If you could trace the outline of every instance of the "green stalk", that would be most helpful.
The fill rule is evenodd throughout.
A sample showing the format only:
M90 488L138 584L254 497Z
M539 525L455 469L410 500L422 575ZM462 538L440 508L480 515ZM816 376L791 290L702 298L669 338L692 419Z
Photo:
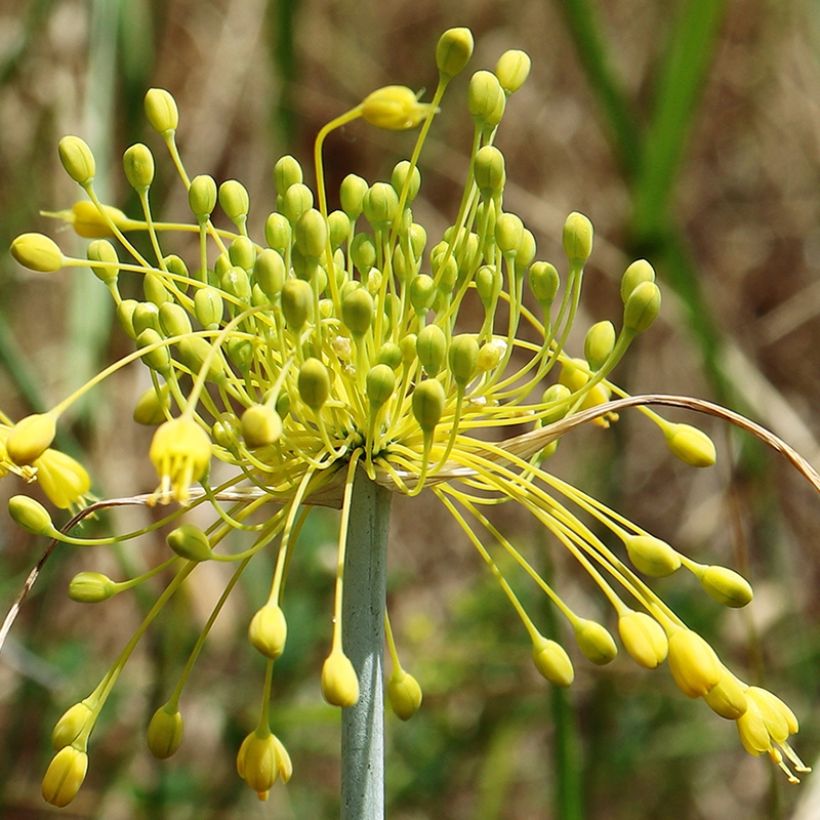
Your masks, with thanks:
M344 573L345 590L342 613L342 630L345 652L356 670L360 689L358 703L342 711L341 772L341 820L381 820L384 816L383 654L384 646L384 620L386 589L386 557L391 493L370 480L361 469L356 475L353 488Z

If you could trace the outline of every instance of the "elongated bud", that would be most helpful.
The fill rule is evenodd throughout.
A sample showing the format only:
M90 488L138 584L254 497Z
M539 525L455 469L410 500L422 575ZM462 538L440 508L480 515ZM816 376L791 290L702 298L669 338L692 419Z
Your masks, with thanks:
M390 705L394 713L402 720L409 720L420 708L422 700L422 690L416 678L401 668L392 674L387 684L387 694Z
M488 145L481 148L476 154L474 162L474 175L476 184L483 198L490 199L501 194L506 180L505 163L503 155L499 149L492 145Z
M632 290L625 304L623 322L625 330L636 334L641 333L648 329L658 316L661 304L661 295L660 290L654 282L642 282Z
M429 375L434 376L440 372L446 355L446 338L441 328L437 325L428 325L419 331L416 343L416 350L418 358L424 369Z
M192 329L191 323L187 313L184 308L174 302L169 301L162 304L159 309L159 319L160 325L163 330L169 337L178 336L183 336L191 333Z
M563 647L555 641L539 636L533 643L532 655L534 664L542 676L556 686L567 687L571 685L574 679L574 670L570 659Z
M678 458L685 463L695 467L710 467L716 462L716 451L713 443L706 433L690 425L678 423L666 426L663 430L668 448Z
M150 368L161 374L167 374L171 366L171 356L167 345L163 344L163 340L159 333L152 328L147 328L137 335L137 343L138 347L149 350L142 355L142 361Z
M720 680L721 665L712 647L697 633L685 628L678 628L673 631L668 640L668 664L675 683L684 694L691 698L705 696Z
M699 581L710 596L723 605L735 608L745 607L753 599L753 591L751 586L745 578L728 568L716 565L712 565L705 568L699 576Z
M68 594L73 601L85 603L98 603L109 599L117 592L116 585L108 576L98 572L85 571L77 574L69 581Z
M330 381L327 369L321 361L315 358L309 358L301 366L298 374L297 383L300 397L305 404L315 412L319 411L327 399L330 391Z
M321 675L321 683L322 693L326 701L332 705L344 708L352 706L359 700L359 685L356 673L350 660L341 650L333 650L324 662Z
M13 426L9 432L6 442L6 452L8 456L15 464L22 466L30 464L38 458L51 446L56 434L56 419L52 413L31 414L22 419Z
M131 186L138 192L146 192L154 180L155 169L154 158L149 148L141 143L137 143L126 150L123 156L123 165L126 178Z
M274 409L266 405L255 404L246 409L241 416L241 426L242 436L247 446L251 448L270 446L280 438L282 433L282 423L281 419Z
M253 275L255 283L259 285L266 296L272 301L280 295L285 284L286 274L284 262L280 254L274 250L269 248L262 251L257 257L254 264Z
M596 371L601 368L613 351L616 340L616 331L611 321L602 321L592 325L586 334L584 346L584 354L591 370Z
M283 252L290 247L292 235L292 230L289 221L283 214L277 213L273 213L268 216L265 226L265 233L266 241L271 249Z
M224 310L224 306L222 296L216 288L209 286L197 290L194 297L194 313L198 321L204 329L213 330L219 328L222 318Z
M47 273L59 270L64 265L64 258L57 244L47 236L39 233L24 233L13 240L10 249L12 255L19 264L33 271Z
M383 406L392 395L395 389L395 375L393 369L387 364L377 364L368 371L366 379L366 392L372 408L377 409Z
M523 237L524 228L522 220L517 215L510 213L502 213L497 217L495 227L495 237L497 245L502 254L516 256Z
M355 221L362 212L364 197L369 187L366 180L355 174L348 174L342 181L340 189L340 201L342 209L351 221Z
M479 354L479 346L476 337L471 334L460 334L452 339L448 353L449 365L454 381L463 390L476 374Z
M398 196L393 186L386 183L378 182L369 188L364 197L362 205L365 218L373 226L374 230L385 230L390 227L398 211Z
M679 555L670 545L658 538L648 535L640 535L630 534L623 539L631 562L641 573L654 577L664 577L676 571L681 566L681 560Z
M283 286L281 297L282 310L289 328L297 332L304 326L311 312L313 301L313 292L309 282L297 279L290 279Z
M464 27L458 27L446 30L439 39L436 49L436 65L443 80L447 82L461 72L466 66L472 55L474 47L473 35L469 29Z
M586 262L591 254L593 242L593 227L589 219L579 212L572 212L567 218L563 230L563 243L564 251L571 266L576 267L582 267Z
M345 294L342 300L341 310L343 323L355 338L360 338L365 335L370 328L373 317L374 309L373 298L365 288L357 288Z
M184 559L197 562L209 560L213 555L208 537L203 531L194 525L186 523L179 526L169 533L166 540L171 550Z
M329 238L331 246L334 250L343 246L349 238L351 231L351 221L347 214L341 210L336 210L329 213L327 222Z
M114 285L118 279L119 267L114 267L119 261L115 247L105 239L98 239L89 243L86 253L88 261L106 263L105 265L90 265L91 270L98 279L108 286Z
M59 751L51 761L42 781L42 795L46 801L57 807L63 807L69 804L77 794L86 776L88 764L87 754L71 746L66 746Z
M303 174L301 166L298 161L292 155L284 155L274 164L274 182L277 194L283 196L288 189L295 184L303 183Z
M468 108L471 115L478 126L483 129L492 129L500 123L505 109L506 97L497 77L492 72L481 70L474 73L470 80L468 91Z
M283 654L287 636L287 624L283 611L278 605L269 603L258 610L254 615L249 625L248 632L249 641L260 653L269 658L274 660Z
M293 230L294 242L297 248L305 257L316 259L320 257L325 253L328 239L327 222L318 210L311 208L303 213L295 224Z
M58 150L61 162L68 175L76 182L83 187L88 186L93 180L96 170L94 157L87 143L78 136L65 136L58 142Z
M424 433L432 433L441 418L445 404L446 398L442 385L436 379L427 379L416 386L412 396L412 407L414 415Z
M373 91L361 102L361 116L368 123L375 126L391 130L405 130L419 125L434 109L429 103L420 103L412 89L403 86L391 85Z
M406 205L413 202L420 189L421 183L420 173L418 167L414 166L410 175L410 161L403 160L396 164L391 175L391 186L399 197L406 188Z
M246 223L250 205L247 189L238 180L226 180L219 186L218 195L218 200L221 208L230 221L240 228Z
M420 274L412 280L410 287L410 301L412 306L416 313L420 315L425 313L432 306L436 293L436 289L434 281L431 277L426 274Z
M618 628L622 643L629 654L639 665L649 669L654 669L664 661L668 652L668 641L662 628L655 620L645 613L634 611L629 611L619 617Z
M486 311L491 310L497 299L500 293L503 282L501 271L496 267L485 265L480 268L476 273L475 279L476 289L483 306Z
M144 108L147 119L154 130L164 137L174 132L178 126L179 119L177 106L173 97L167 90L159 88L150 88L144 97Z
M525 271L535 257L537 249L535 238L531 231L524 227L517 249L515 260L515 267L519 275Z
M159 759L168 759L179 749L183 739L184 727L182 715L176 707L170 703L166 703L155 711L147 727L146 738L148 747L152 755Z
M529 75L531 67L531 59L526 52L519 50L508 50L503 53L496 64L495 72L501 86L508 96L518 90L524 83Z
M655 272L650 263L643 259L639 259L631 263L626 269L622 277L620 287L620 296L625 305L630 295L637 286L645 282L655 282Z
M53 751L58 751L74 742L88 723L93 717L92 709L83 701L73 705L67 709L54 726L51 737Z
M574 627L575 638L581 651L587 659L598 665L604 665L610 663L617 655L617 647L611 633L599 623L588 619L580 619Z
M724 667L721 667L719 681L704 697L706 704L718 715L729 720L737 720L747 710L747 701L744 691L744 687L736 677Z
M188 193L189 206L194 216L201 222L207 221L215 208L217 200L217 188L215 180L211 176L202 174L197 176L192 180Z

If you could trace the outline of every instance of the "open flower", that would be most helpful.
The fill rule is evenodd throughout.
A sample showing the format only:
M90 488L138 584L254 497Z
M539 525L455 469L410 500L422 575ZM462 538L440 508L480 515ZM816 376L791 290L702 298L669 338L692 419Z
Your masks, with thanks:
M153 88L145 99L149 118L168 146L188 198L201 253L188 264L162 252L162 233L180 227L155 221L147 197L154 165L144 145L126 151L126 173L143 206L139 218L124 218L98 201L88 172L73 168L99 220L98 233L117 239L121 252L102 239L90 245L88 260L61 258L65 266L89 266L113 294L119 321L138 349L108 371L140 358L151 371L153 387L134 412L139 421L159 424L149 454L161 481L150 501L180 502L159 525L176 527L168 537L170 580L155 606L93 694L82 726L85 739L136 643L161 608L207 560L231 561L236 568L167 702L148 729L158 756L172 755L183 738L179 700L209 630L239 578L262 549L277 555L266 600L256 602L249 640L265 659L262 716L237 755L238 773L263 797L277 778L290 778L290 759L267 725L273 663L287 649L282 590L305 513L315 504L341 508L334 614L321 686L328 702L347 708L359 698L359 684L345 649L341 612L348 522L354 482L367 480L393 493L415 496L427 489L453 517L497 581L530 638L537 671L556 685L569 686L575 675L570 655L559 641L545 638L514 590L524 583L536 584L561 615L581 654L597 665L612 661L618 649L609 628L573 608L496 525L492 510L506 501L520 507L570 555L610 605L621 643L637 664L652 670L668 660L674 680L688 697L703 698L718 714L737 721L744 746L755 755L766 751L781 768L804 768L786 741L798 728L788 708L764 690L744 687L722 665L713 649L664 603L643 578L690 571L717 600L733 606L749 603L751 586L729 568L701 565L543 468L561 440L582 423L609 427L625 409L634 408L665 438L672 454L696 468L712 465L716 454L709 437L690 425L670 423L649 404L698 404L676 397L630 397L610 376L636 338L651 328L662 299L651 264L641 259L628 266L621 279L622 316L593 325L575 356L564 349L579 306L585 264L593 250L593 228L587 216L572 212L563 226L564 263L540 260L534 236L504 202L505 164L494 139L508 96L525 80L530 61L519 51L501 59L498 75L480 70L470 81L468 103L475 126L475 145L458 213L436 243L411 210L420 188L419 151L447 86L473 50L469 31L458 29L444 34L438 49L440 83L430 103L420 103L409 89L389 85L321 129L315 149L316 192L305 185L300 164L288 155L276 163L277 209L265 221L264 239L247 234L248 194L239 182L187 176L174 141L178 110L168 92ZM328 212L321 145L335 127L359 118L386 128L422 127L411 159L397 163L389 179L371 184L351 173L341 182L340 209ZM422 703L421 684L402 669L388 621L387 637L394 668L388 694L401 718L410 717ZM95 581L87 600L99 602L151 577L157 570L124 582ZM215 523L204 531L179 522L192 505L211 505ZM124 275L141 277L145 301L123 299L117 282ZM212 457L227 465L229 478L211 487L208 469ZM50 777L46 797L61 805L71 791ZM144 257L127 236L132 231L146 232L153 254ZM234 530L252 534L251 546L236 552L227 537ZM464 327L461 310L467 304L481 312L478 326ZM90 167L84 148L73 137L72 150ZM232 227L218 227L217 203Z

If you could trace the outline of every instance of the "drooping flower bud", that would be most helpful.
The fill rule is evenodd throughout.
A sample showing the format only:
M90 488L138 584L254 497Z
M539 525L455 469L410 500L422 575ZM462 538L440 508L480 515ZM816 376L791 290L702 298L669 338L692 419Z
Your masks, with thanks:
M390 705L394 713L402 720L409 720L420 708L422 700L422 690L416 678L401 668L392 674L387 684L387 694Z
M54 440L56 433L56 417L51 413L31 414L22 419L13 426L9 432L6 442L6 452L9 458L16 464L20 466L31 464L49 448Z
M611 633L604 627L595 621L588 619L580 619L574 627L575 638L581 651L588 660L599 665L605 665L612 661L617 655L617 647Z
M642 573L653 577L664 577L676 571L681 565L680 555L667 543L655 537L648 535L629 534L623 538L631 563Z
M698 577L701 584L709 595L724 606L738 608L746 606L753 599L753 590L748 581L736 572L723 566L713 565L705 568Z
M716 462L716 451L713 443L706 433L690 425L680 423L667 425L663 430L667 445L671 452L678 458L685 463L695 467L710 467Z
M326 659L323 665L321 676L321 685L322 693L326 701L332 705L344 708L352 706L359 700L359 685L357 675L349 658L340 650L334 649Z
M676 628L668 639L668 664L674 680L679 689L689 697L693 698L705 696L720 681L721 665L713 649L702 637L692 630L684 628Z
M187 560L198 562L206 561L213 557L213 553L208 536L200 529L191 523L185 523L176 528L169 533L166 540L169 547L174 553Z
M91 270L97 278L109 287L115 284L118 279L119 268L115 267L119 261L115 247L105 239L98 239L89 243L86 253L88 261L104 263L106 265L90 265Z
M87 773L88 761L87 754L72 746L66 746L59 751L51 761L42 781L42 795L46 801L57 807L64 807L72 801L81 787Z
M555 641L539 636L533 643L532 655L534 664L542 676L556 686L567 687L571 685L574 679L574 670L570 659L563 647Z
M668 652L668 643L665 633L657 621L645 613L630 610L618 618L618 628L622 643L629 654L639 665L649 669L654 669L664 661Z
M275 604L268 603L257 611L251 620L248 630L249 641L260 653L269 658L274 660L280 656L284 650L287 636L287 624L282 608Z
M74 704L65 711L55 725L51 736L52 748L57 751L72 744L78 737L88 722L93 716L92 710L84 700Z
M147 745L152 755L159 759L168 759L179 749L183 739L184 727L182 716L176 706L170 703L166 703L155 711L149 723L146 734Z

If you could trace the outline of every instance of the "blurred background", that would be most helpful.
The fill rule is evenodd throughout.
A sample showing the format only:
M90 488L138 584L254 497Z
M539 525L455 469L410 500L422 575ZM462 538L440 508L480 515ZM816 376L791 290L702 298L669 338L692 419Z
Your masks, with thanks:
M471 69L490 68L506 48L524 48L534 61L530 80L510 101L497 141L507 158L506 207L520 214L538 239L539 257L559 262L562 220L576 208L589 216L597 229L575 350L590 322L619 318L618 280L630 260L643 255L654 263L665 296L662 316L615 375L629 391L683 393L727 403L775 431L816 465L820 460L820 10L813 0L562 0L438 2L381 0L1 0L0 22L0 248L27 229L49 232L66 251L84 255L84 243L38 212L70 206L78 194L59 166L55 143L65 133L81 134L94 149L105 199L133 211L135 203L121 173L120 154L133 141L146 141L159 158L152 200L156 213L184 216L187 201L141 111L144 91L158 84L174 93L182 117L177 139L189 172L242 180L250 190L255 234L274 205L272 164L292 152L309 172L315 131L380 85L398 83L433 92L436 38L449 25L468 25L477 39ZM395 501L390 559L390 607L405 663L425 688L425 706L408 725L388 717L387 792L391 819L503 820L813 818L820 816L818 775L792 788L767 761L746 756L731 725L678 693L665 669L649 674L622 657L603 670L579 660L573 688L553 693L532 669L527 639L472 548L431 500L423 510ZM338 815L339 714L320 700L319 671L329 637L335 518L323 513L313 516L298 551L286 606L291 640L277 669L272 723L293 757L295 776L263 805L235 774L234 751L253 723L263 666L244 638L269 576L263 559L221 617L183 699L187 742L170 762L153 761L144 743L144 726L167 692L225 577L211 569L162 617L128 667L93 736L87 784L62 818L332 818ZM820 517L815 493L784 460L719 423L669 413L704 427L718 443L719 463L713 470L694 471L671 459L657 431L629 413L611 431L583 430L564 441L549 468L700 561L729 564L748 576L757 594L748 611L723 611L686 577L663 580L657 589L743 678L766 685L789 702L803 722L796 746L810 765L820 753L818 662L820 658ZM164 545L146 540L118 551L57 551L23 609L0 661L0 815L13 819L51 816L39 793L51 728L64 709L90 692L151 602L150 594L124 595L97 608L73 603L64 595L67 582L80 568L132 575L162 552ZM88 271L33 275L0 254L0 397L13 419L50 406L131 345L113 322L107 292ZM60 444L92 466L96 494L112 496L152 490L155 479L146 455L151 432L130 423L131 407L148 382L142 369L131 367L94 394L65 424ZM453 219L467 165L471 131L464 76L454 81L421 159L422 195L414 210L432 239ZM379 132L358 123L332 135L325 150L331 190L351 170L375 182L410 152L414 135ZM594 613L601 606L583 577L524 515L509 515L505 531L533 546L565 595ZM4 520L0 524L0 609L6 611L43 547ZM103 518L99 529L124 529L140 518ZM529 609L549 625L548 606L533 595ZM0 486L5 498L21 489L9 476Z

